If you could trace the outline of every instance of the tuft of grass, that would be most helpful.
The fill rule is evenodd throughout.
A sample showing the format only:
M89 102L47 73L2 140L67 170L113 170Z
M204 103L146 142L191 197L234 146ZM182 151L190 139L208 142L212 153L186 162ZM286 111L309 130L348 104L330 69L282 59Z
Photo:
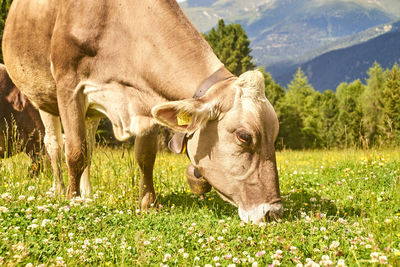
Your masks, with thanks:
M223 202L213 190L203 197L192 195L185 180L185 169L188 162L185 156L162 153L158 155L154 172L154 179L157 196L157 202L149 212L138 211L139 186L140 174L131 150L124 148L117 149L98 147L93 157L91 172L91 179L94 193L91 199L77 199L69 200L50 191L53 176L48 169L33 178L29 173L30 160L24 153L1 161L0 170L0 265L69 266L81 265L174 266L227 266L231 264L243 266L264 266L271 265L296 266L312 266L313 262L325 266L359 266L400 265L400 151L395 149L362 151L346 150L297 152L293 151L277 152L277 159L285 214L282 221L248 225L241 222L235 208Z

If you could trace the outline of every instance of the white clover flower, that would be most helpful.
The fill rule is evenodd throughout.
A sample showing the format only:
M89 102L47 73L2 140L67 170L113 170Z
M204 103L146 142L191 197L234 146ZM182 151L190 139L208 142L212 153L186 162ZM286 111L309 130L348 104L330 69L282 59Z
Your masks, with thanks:
M168 261L171 257L171 254L168 254L168 253L164 255L163 262L164 262Z
M379 256L379 264L387 264L387 257L383 255L381 256Z
M346 265L344 259L339 259L337 265L335 266L340 267L346 267Z
M379 254L376 252L372 252L370 255L372 262L378 262Z
M330 249L337 249L335 248L339 247L340 243L337 241L333 241L330 246Z
M21 201L22 201L26 199L26 196L25 195L21 195L17 198Z
M275 266L280 266L281 264L279 260L273 260L272 265Z
M3 213L7 213L9 210L7 207L1 206L0 207L0 214Z
M189 257L189 253L183 253L183 258L188 258Z

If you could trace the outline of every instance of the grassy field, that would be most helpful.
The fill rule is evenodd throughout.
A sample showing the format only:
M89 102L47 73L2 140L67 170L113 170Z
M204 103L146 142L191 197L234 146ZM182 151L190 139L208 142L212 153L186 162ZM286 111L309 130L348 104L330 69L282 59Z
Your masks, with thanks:
M187 160L184 155L158 154L155 170L155 185L158 195L157 202L151 212L143 213L138 210L138 197L139 171L133 157L133 151L126 149L98 148L95 153L92 168L93 198L85 200L68 200L49 191L52 181L51 172L45 171L36 177L29 176L30 159L22 154L0 162L0 266L73 266L77 265L126 266L278 266L377 266L381 265L400 266L400 150L366 151L345 150L300 152L285 151L277 153L281 190L286 211L282 221L248 225L241 223L237 214L237 209L223 202L214 191L202 197L191 194L184 176Z

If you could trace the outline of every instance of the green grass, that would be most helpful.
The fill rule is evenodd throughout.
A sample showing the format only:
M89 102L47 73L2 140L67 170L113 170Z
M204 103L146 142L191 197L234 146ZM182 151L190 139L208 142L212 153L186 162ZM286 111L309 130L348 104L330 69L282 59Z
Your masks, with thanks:
M159 154L154 172L157 202L152 210L146 213L138 211L138 200L139 170L133 158L133 152L126 149L98 148L95 153L92 168L93 196L91 200L69 200L48 191L52 184L51 172L47 170L34 177L29 176L30 159L22 154L0 162L0 265L19 266L87 265L114 266L202 266L209 265L265 266L279 263L283 266L296 266L297 262L309 267L314 262L324 266L336 266L339 262L349 266L380 266L379 262L394 266L400 266L400 150L366 151L349 150L298 152L285 151L277 153L281 191L286 212L282 221L251 225L241 224L235 208L224 202L213 191L202 197L191 194L184 176L187 160L184 155Z

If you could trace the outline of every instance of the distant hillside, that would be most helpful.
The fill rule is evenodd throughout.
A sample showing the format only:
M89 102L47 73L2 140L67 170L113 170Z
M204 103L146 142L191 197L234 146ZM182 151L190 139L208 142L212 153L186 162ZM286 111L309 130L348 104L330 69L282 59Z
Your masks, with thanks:
M252 54L257 64L266 66L287 61L292 62L304 62L327 51L326 49L343 38L352 36L375 26L391 22L400 17L400 0L245 0L189 0L181 4L185 12L200 31L206 32L216 25L219 18L224 18L227 23L233 22L242 24L251 41ZM371 32L372 36L364 37L362 41L375 37L377 33Z
M306 63L287 66L287 72L279 76L274 76L275 80L283 86L286 86L292 79L298 67L301 67L316 90L323 91L326 89L331 89L335 90L338 85L343 81L350 82L358 78L362 80L367 76L366 72L376 60L383 68L390 68L395 62L400 63L400 21L391 25L391 31L390 31L372 39L362 43L345 48L332 51L319 56Z

